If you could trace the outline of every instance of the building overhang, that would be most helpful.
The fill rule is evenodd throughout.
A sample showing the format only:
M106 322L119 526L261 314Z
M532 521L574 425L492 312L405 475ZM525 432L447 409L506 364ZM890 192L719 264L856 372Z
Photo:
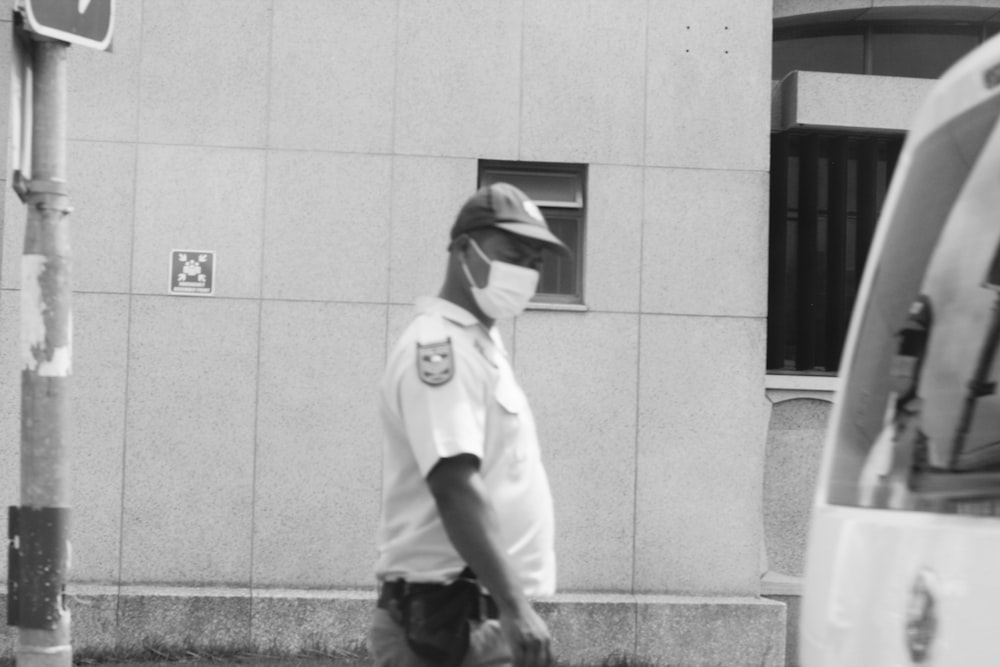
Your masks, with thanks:
M927 21L985 23L1000 21L1000 0L972 1L945 1L929 2L925 0L808 0L773 0L773 11L774 27L779 29L801 25L819 25L825 23L840 23L854 21Z
M798 128L829 129L847 129L864 132L906 132L920 105L929 92L935 80L925 79L801 71L793 71L781 80L772 82L772 131L780 131Z

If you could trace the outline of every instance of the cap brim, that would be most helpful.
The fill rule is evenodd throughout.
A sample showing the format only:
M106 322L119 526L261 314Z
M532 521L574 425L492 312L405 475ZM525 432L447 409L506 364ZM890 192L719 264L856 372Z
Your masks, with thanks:
M549 249L557 253L566 257L572 257L573 253L562 241L548 230L533 224L510 222L496 222L493 226L508 232L521 236L544 242L549 245Z

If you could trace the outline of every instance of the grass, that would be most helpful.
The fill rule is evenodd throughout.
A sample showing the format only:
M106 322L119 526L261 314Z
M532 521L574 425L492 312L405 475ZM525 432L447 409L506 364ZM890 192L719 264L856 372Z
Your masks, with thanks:
M174 663L218 663L222 665L263 665L271 662L280 663L284 666L300 663L336 665L347 667L371 667L371 659L363 641L355 645L342 648L316 647L290 653L274 649L218 647L190 647L157 643L109 648L90 648L86 647L75 649L73 655L73 664L86 667L96 665ZM0 667L14 667L16 661L12 658L0 658Z
M155 645L118 649L81 649L73 653L73 664L85 667L101 665L163 665L175 663L180 667L187 663L230 665L246 665L256 667L266 667L271 661L284 667L299 665L310 667L318 664L345 667L372 667L371 659L365 646L361 644L341 649L308 649L293 654L263 650L236 650L229 648L204 648L192 649L173 646ZM585 664L556 661L555 667L661 667L662 663L645 660L636 660L626 656L612 655L599 662ZM0 667L14 667L15 660L0 658Z
M269 662L282 667L328 665L343 667L371 667L373 661L363 641L346 647L336 648L318 646L293 653L283 652L277 649L235 649L231 647L201 647L195 648L154 643L103 649L81 648L74 651L73 660L74 665L89 667L100 665L164 665L175 663L180 667L186 663L230 665L246 665L254 667L266 667ZM587 663L571 663L557 660L554 667L664 667L663 663L616 654L608 657L599 662ZM0 658L0 667L14 667L15 661L11 658Z
M275 649L236 649L228 647L187 648L182 646L148 645L99 650L82 649L74 653L74 665L95 665L111 663L150 663L154 662L187 663L194 662L209 663L214 662L230 664L265 663L270 661L293 662L322 662L349 667L371 666L371 660L366 647L363 642L343 648L318 646L301 650L292 654Z

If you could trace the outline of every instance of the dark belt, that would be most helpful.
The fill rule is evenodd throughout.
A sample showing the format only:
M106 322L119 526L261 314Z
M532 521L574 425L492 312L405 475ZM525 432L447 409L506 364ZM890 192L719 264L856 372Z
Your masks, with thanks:
M428 583L410 583L400 579L381 583L377 604L377 608L389 610L394 615L398 613L401 608L400 604L407 595L419 594L423 592L433 592L445 588L448 584ZM488 594L480 592L478 608L474 607L470 613L470 620L477 620L498 619L500 614L493 598Z

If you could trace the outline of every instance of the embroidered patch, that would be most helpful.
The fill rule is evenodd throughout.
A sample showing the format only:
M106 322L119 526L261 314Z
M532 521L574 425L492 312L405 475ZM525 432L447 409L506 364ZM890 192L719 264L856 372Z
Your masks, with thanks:
M420 379L426 384L433 386L443 385L451 380L454 374L454 361L451 340L425 345L417 343L417 368Z

